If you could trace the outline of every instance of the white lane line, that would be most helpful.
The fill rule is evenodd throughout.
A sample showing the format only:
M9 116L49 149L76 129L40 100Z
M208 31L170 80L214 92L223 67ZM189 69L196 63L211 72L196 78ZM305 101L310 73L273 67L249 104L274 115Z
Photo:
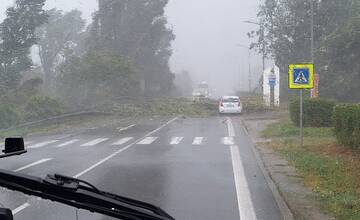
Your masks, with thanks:
M17 215L16 214L30 206L30 204L29 203L26 203L22 204L22 205L18 207L13 210L12 211L13 215Z
M123 138L116 142L111 145L116 146L122 145L128 142L134 138L132 137L125 137L127 138Z
M14 172L18 172L29 168L35 166L46 162L52 160L52 158L45 158L47 159L42 159L35 162L19 168L15 170L14 171Z
M58 140L50 140L52 141L47 141L32 145L26 148L30 149L34 149L44 147L44 146L52 144L58 142Z
M121 132L129 129L137 125L135 124L131 124L133 125L130 125L126 127L122 128L122 127L117 128L119 132Z
M173 137L171 140L170 145L178 145L183 139L183 137Z
M145 137L145 138L137 143L139 145L148 145L153 143L158 137Z
M253 204L251 199L251 195L249 189L249 188L245 174L244 168L242 163L238 146L232 146L230 147L231 151L232 162L236 189L240 218L242 220L256 220L257 218L255 213Z
M100 143L108 140L108 138L99 138L95 139L91 141L81 145L83 147L95 146L96 145Z
M201 145L203 143L204 139L204 137L195 137L193 143L191 144L196 145Z
M241 160L239 148L238 146L233 145L230 147L232 163L233 168L235 185L237 196L238 205L240 218L242 220L257 220L257 218L252 200L251 195L249 188L242 161ZM230 137L235 137L234 128L230 118L228 118L227 121L228 133Z
M178 119L178 117L175 118L169 121L153 131L150 132L143 137L132 143L121 149L120 149L107 157L101 160L95 164L91 166L83 171L74 176L74 178L78 178L89 172L95 168L99 166L107 161L112 158L119 154L135 145L136 143L144 138L149 136L153 134L170 124Z
M230 137L235 137L235 131L231 121L231 118L227 118L226 123L227 121L228 135Z
M234 137L226 137L222 138L222 143L225 145L234 145Z
M55 147L59 148L64 147L75 143L81 140L78 139L74 139L69 141L68 141L58 145L58 146Z

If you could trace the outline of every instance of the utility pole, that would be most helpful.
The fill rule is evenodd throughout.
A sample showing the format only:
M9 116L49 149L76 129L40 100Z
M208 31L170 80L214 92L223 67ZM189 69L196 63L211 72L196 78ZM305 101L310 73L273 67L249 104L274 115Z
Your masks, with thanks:
M265 39L265 27L260 23L246 20L246 21L243 22L245 23L257 25L260 27L260 38L262 42L262 46L261 51L262 49L262 79L263 81L267 79L263 79L263 77L265 70L265 63L266 57L265 52L266 48ZM261 86L261 87L263 91L263 86Z
M315 57L314 52L314 4L313 0L310 0L311 14L311 42L311 62L314 64Z
M265 42L265 32L264 27L260 24L259 23L261 30L262 46L262 69L264 73L265 69L265 51L266 47Z
M314 48L314 1L312 0L310 0L310 23L311 41L311 49L310 47L311 53L311 62L314 66L315 59ZM303 124L303 89L300 89L300 146L303 147L304 143Z
M251 51L250 47L245 46L245 45L238 44L235 46L241 47L248 50L248 77L249 89L249 93L253 92L252 91L252 79L251 64Z
M251 55L250 48L248 48L248 73L249 93L253 92L252 91L252 79L251 64Z

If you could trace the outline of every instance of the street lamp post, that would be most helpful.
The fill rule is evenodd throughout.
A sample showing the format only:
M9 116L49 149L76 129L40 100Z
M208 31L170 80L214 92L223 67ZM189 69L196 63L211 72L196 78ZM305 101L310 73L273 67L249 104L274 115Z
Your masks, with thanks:
M260 37L262 40L262 67L264 73L265 70L265 51L266 47L265 42L265 31L263 25L262 25L259 23L251 21L244 21L244 23L252 24L257 25L260 27Z
M251 51L250 47L244 46L246 45L237 44L238 47L240 47L244 48L248 50L248 76L249 90L250 94L252 91L252 80L251 65Z
M314 65L315 56L314 58L314 1L312 0L310 0L311 14L311 61Z

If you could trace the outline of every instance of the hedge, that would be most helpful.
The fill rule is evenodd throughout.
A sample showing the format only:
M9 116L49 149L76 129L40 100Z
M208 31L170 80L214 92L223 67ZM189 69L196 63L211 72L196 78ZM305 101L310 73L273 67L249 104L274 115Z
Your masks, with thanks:
M21 119L19 114L15 108L9 105L0 105L0 129L5 129L13 126L17 124Z
M334 130L335 135L339 143L356 149L360 149L360 104L342 104L344 105L339 105L335 107L333 116Z
M321 99L319 98L315 99L305 98L303 102L303 125L306 127L332 127L332 118L333 110L336 104L336 102L325 99ZM295 98L291 100L289 109L290 111L290 117L293 123L298 126L300 125L300 102L299 98Z
M57 100L50 97L44 96L33 96L28 102L25 108L25 116L26 120L36 120L43 119L58 115L62 113L63 112L63 108L62 106Z

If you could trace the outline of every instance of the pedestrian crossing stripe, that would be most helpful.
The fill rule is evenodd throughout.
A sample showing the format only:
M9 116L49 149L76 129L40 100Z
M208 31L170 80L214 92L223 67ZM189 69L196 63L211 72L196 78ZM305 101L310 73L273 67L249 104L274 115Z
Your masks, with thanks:
M156 137L145 137L145 138L137 143L139 145L146 145L151 144L158 138Z
M81 145L81 146L85 147L94 146L98 144L108 140L108 138L98 138L96 139L91 141Z
M74 140L70 140L56 146L59 148L67 146L75 143L79 141L79 139L72 139Z
M51 147L60 148L72 145L75 146L88 147L97 145L101 144L106 141L110 140L110 138L95 138L95 139L84 141L80 139L58 140L43 141L36 143L35 141L31 141L32 145L25 148L31 149L35 149L45 147ZM145 137L141 139L135 144L140 145L149 145L155 142L159 142L160 144L171 145L179 145L184 142L184 144L189 143L184 141L188 138L182 137L171 137L171 140L167 139L166 142L158 141L159 137ZM107 146L120 146L125 144L136 138L132 137L123 137L114 142L107 144ZM234 145L235 143L234 137L226 137L220 138L220 136L216 143L226 145ZM189 144L194 145L204 145L208 138L204 137L194 137ZM86 142L81 144L80 142Z
M171 140L170 145L178 145L183 139L183 137L173 137Z
M118 141L113 143L113 144L111 145L116 146L122 145L128 142L134 138L132 137L125 137L127 138L123 138Z
M27 148L31 149L34 149L43 147L54 143L58 142L58 140L52 140L50 141L46 141L35 144L32 145Z
M234 137L225 137L222 139L222 143L225 145L234 145L235 144L234 141Z
M195 137L193 143L191 144L196 145L201 145L203 143L204 139L203 137Z

